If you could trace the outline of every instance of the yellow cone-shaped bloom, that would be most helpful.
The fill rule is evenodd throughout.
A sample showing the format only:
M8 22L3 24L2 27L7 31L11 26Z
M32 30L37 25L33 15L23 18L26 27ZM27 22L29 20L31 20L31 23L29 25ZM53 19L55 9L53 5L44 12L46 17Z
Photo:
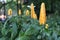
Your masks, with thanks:
M37 17L34 10L34 4L32 2L31 7L31 18L37 19Z
M40 25L41 25L46 23L46 14L45 3L42 3L41 6L40 12L39 21Z
M29 13L29 10L26 10L26 14L28 17Z
M12 14L12 9L9 9L8 11L8 15L11 16Z
M21 15L21 10L19 8L18 13L18 15Z

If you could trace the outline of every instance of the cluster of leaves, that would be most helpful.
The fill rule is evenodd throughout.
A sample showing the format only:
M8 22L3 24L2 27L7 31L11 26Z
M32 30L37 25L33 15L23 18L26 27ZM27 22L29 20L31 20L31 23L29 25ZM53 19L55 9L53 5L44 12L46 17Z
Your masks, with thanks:
M5 7L6 5L6 9L10 9L11 8L15 10L16 9L17 9L16 5L17 7L17 2L15 2L11 0L12 1L8 0L7 1Z
M54 11L58 11L59 14L60 12L60 0L57 0L53 3L54 5L53 4L54 8L53 7Z
M45 25L40 25L38 21L39 20L37 20L30 18L30 16L21 15L19 16L14 16L10 18L8 18L5 22L5 23L0 22L0 40L60 40L60 26L59 28L60 24L60 21L59 16L54 17L56 16L53 17L53 18L49 16L48 17L47 23L49 24L48 29L45 28ZM56 19L57 19L57 20L56 21Z

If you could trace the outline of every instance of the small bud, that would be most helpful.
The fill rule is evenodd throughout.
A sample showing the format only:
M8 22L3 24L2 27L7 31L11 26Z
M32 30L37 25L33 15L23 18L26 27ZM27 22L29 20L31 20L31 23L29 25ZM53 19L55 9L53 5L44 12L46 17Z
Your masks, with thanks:
M47 30L49 25L47 24L46 24L45 27Z
M28 17L29 13L29 10L26 10L26 14Z
M19 11L18 15L21 15L21 10L19 8L19 10L18 13Z

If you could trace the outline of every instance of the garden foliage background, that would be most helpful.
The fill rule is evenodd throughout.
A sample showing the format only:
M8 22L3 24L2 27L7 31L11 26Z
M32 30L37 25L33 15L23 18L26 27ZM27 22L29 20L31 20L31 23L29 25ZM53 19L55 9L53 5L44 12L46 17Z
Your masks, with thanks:
M23 12L22 12L22 15L13 16L10 18L7 17L7 18L5 22L0 21L0 40L60 40L60 15L59 14L60 12L59 11L60 11L60 0L53 0L51 1L51 0L30 0L27 3L24 3L24 5L23 5L24 7L23 8L22 7L21 8ZM46 25L41 25L39 24L39 20L38 19L34 19L30 17L30 15L28 16L25 15L25 12L27 9L31 10L29 8L26 7L26 5L30 5L33 2L35 6L38 6L35 8L35 10L37 9L36 13L39 14L40 11L40 6L42 2L45 2L46 5L47 14L48 14L47 16L47 20L46 20L47 28L45 28L46 27ZM15 11L17 12L16 10L17 10L17 7L16 7L16 2L12 1L7 3L7 5L6 5L6 10L7 10L6 13L6 15L9 8L11 8L12 10L15 10L14 13L15 14ZM9 5L11 5L9 6ZM1 4L0 4L1 5ZM4 6L4 5L3 6ZM21 5L22 6L22 5ZM16 9L16 10L15 9ZM50 13L50 14L49 14Z

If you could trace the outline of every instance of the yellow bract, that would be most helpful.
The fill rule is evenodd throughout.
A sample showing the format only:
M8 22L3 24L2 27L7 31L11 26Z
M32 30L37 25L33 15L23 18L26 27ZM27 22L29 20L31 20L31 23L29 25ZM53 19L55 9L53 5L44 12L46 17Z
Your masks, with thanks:
M18 15L21 15L21 10L19 8Z
M10 9L9 8L8 13L9 16L12 15L12 9Z
M40 25L47 23L46 22L46 14L45 3L42 3L41 6L39 18L39 21Z
M35 19L37 19L37 16L34 12L33 17Z
M28 17L29 13L29 10L26 10L26 14Z
M37 19L37 15L35 13L34 8L34 4L32 2L31 7L31 18Z

